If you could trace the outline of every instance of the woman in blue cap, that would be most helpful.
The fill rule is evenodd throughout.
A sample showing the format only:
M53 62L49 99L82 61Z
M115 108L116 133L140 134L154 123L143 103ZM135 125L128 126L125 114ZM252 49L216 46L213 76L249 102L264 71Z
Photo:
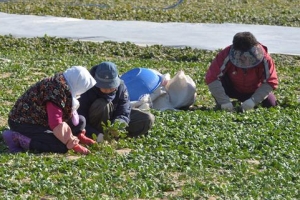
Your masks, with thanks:
M155 119L154 115L149 112L134 108L131 108L130 103L130 98L128 94L127 88L123 81L119 77L117 66L111 62L103 62L91 68L90 72L97 82L93 88L81 95L80 102L80 106L78 110L78 113L86 118L87 125L86 126L87 136L91 137L94 132L98 137L99 142L103 136L103 130L102 123L107 124L108 119L112 123L118 121L126 124L126 128L129 137L135 137L141 135L147 134L149 129L152 127Z

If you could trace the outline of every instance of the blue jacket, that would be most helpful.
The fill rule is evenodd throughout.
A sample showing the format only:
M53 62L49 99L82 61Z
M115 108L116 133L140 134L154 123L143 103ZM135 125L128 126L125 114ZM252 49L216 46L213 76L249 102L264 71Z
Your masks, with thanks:
M101 92L99 88L95 86L83 94L81 96L78 100L79 100L80 104L78 111L78 115L83 115L86 119L86 129L88 133L93 132L97 133L96 129L90 126L89 123L89 109L92 104L95 100L99 98L103 98L107 100L107 102L112 102L114 106L114 109L113 114L111 120L112 124L115 120L119 120L124 122L129 125L130 118L130 114L131 110L130 101L128 93L127 88L123 81L122 80L116 92L109 94L105 94Z

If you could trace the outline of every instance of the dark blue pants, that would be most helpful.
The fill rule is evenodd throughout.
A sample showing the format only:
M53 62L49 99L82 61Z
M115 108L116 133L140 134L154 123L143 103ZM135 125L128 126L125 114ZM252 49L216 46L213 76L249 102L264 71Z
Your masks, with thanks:
M8 119L8 123L11 130L18 132L23 135L31 139L31 141L29 145L29 150L30 150L41 153L43 152L64 153L66 153L68 150L65 144L64 144L59 140L55 136L50 128L45 126L30 124L22 124L16 123ZM67 122L75 136L78 134L85 128L86 122L85 118L83 116L79 115L79 124L76 126L73 125L71 119Z

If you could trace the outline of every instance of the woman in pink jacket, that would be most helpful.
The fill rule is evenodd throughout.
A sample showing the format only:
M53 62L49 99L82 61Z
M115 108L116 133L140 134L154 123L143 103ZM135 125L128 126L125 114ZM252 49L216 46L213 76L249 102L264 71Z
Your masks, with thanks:
M278 80L275 65L270 55L269 55L266 47L258 42L252 33L248 32L238 32L233 39L233 44L220 51L212 62L206 74L205 80L211 93L215 100L218 108L226 110L233 111L234 107L231 101L231 98L236 99L241 102L241 110L246 111L252 109L260 103L264 107L271 107L277 105L276 98L272 91L278 87Z

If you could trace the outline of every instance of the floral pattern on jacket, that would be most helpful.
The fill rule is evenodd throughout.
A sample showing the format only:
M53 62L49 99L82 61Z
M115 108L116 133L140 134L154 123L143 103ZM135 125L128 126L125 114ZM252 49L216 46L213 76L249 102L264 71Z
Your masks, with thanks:
M46 78L38 82L30 87L16 102L9 114L9 119L17 123L23 123L40 125L48 127L48 117L47 113L46 104L49 100L50 101L55 104L62 109L63 115L63 121L66 121L71 118L72 108L72 98L70 90L62 73L57 73L52 77Z

